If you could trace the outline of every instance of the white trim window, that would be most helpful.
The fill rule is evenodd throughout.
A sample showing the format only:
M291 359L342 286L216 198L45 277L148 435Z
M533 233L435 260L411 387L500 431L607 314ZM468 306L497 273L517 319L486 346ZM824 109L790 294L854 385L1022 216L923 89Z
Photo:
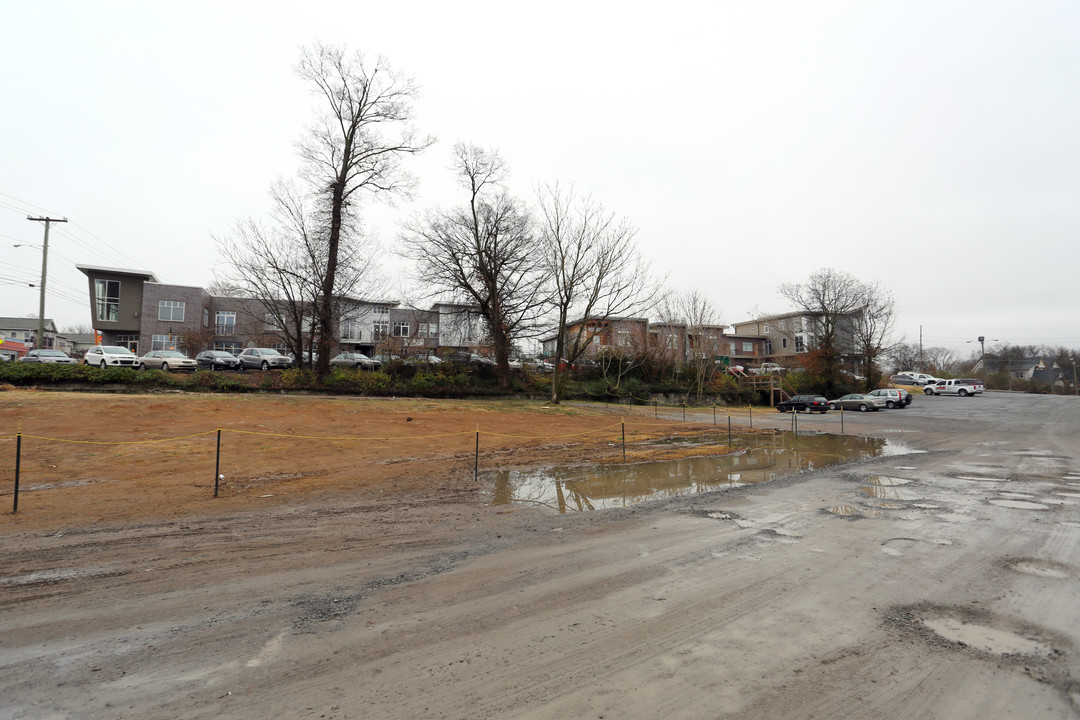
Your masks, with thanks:
M375 321L372 326L373 328L373 341L377 341L382 340L389 336L389 323L385 321Z
M176 301L160 300L159 303L158 321L180 322L184 322L185 310L185 302L181 301Z
M410 333L410 323L398 321L393 323L393 337L409 337Z
M120 281L95 279L95 295L97 320L102 321L115 322L119 320Z
M216 311L215 316L215 334L225 336L232 336L236 334L236 311Z

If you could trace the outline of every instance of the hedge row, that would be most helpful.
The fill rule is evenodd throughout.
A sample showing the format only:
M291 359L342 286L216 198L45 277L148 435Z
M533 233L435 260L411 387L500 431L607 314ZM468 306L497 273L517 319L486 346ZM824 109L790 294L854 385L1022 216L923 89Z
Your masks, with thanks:
M458 368L427 370L405 366L376 371L336 368L321 381L312 369L296 368L279 371L216 372L201 370L191 374L169 373L156 370L140 371L128 368L101 368L78 365L0 363L0 384L19 386L85 387L112 386L134 390L172 390L206 392L232 392L289 391L382 396L463 397L516 395L547 396L551 391L551 375L515 374L511 389L502 388L492 373ZM618 388L601 376L588 379L570 378L563 393L567 399L610 400L642 403L657 394L670 397L685 396L689 404L744 403L757 401L753 392L742 389L728 376L706 386L700 403L685 385L677 383L650 384L638 378L624 379Z

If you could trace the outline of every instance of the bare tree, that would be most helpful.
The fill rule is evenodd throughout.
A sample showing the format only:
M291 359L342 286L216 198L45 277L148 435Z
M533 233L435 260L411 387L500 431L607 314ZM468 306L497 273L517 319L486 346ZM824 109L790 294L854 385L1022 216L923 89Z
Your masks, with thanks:
M687 365L691 371L691 380L697 397L697 401L701 401L705 384L711 379L716 371L715 357L721 354L723 331L718 311L710 299L698 289L692 289L679 293L674 302L675 311L687 328L687 336L688 350Z
M565 359L571 366L587 351L595 336L587 327L607 326L611 320L628 313L644 313L654 304L659 293L659 284L654 281L634 242L636 230L627 219L618 219L590 197L577 197L572 186L565 188L555 182L539 188L537 192L541 215L541 234L545 263L553 284L554 308L557 320L556 360ZM560 402L569 372L561 369L556 361L551 388L552 403ZM574 332L566 332L572 316L581 318Z
M468 195L467 205L451 210L433 210L411 221L401 234L405 254L415 261L417 274L434 293L448 295L458 302L475 305L484 322L493 349L499 377L504 387L510 386L509 356L516 340L534 333L548 301L541 253L537 252L533 222L521 202L510 196L503 185L508 170L497 152L459 143L455 148L454 168Z
M957 351L946 347L935 346L924 350L924 355L926 359L930 370L936 374L951 373L959 359L959 355Z
M245 220L237 224L230 236L218 239L219 249L224 262L213 286L227 294L253 299L254 306L241 305L258 322L272 324L279 329L283 340L300 362L310 350L316 322L316 309L321 305L321 294L328 267L328 247L323 222L325 215L318 206L321 198L306 196L300 185L277 182L272 189L273 208L268 221ZM357 233L350 233L338 245L338 264L330 308L333 328L341 316L344 299L360 286L378 281L377 266L373 263L378 250L373 243Z
M390 200L411 194L416 181L402 169L401 161L404 156L421 152L435 141L430 137L420 137L412 126L413 102L418 90L411 79L394 71L381 56L369 64L361 53L349 54L342 48L317 45L303 52L298 67L299 76L314 86L315 92L325 103L324 112L300 144L300 153L305 162L303 174L323 201L322 206L326 214L325 267L315 309L316 331L319 353L317 369L320 375L328 373L330 354L335 342L335 313L337 282L342 240L354 226L358 193Z
M860 369L864 379L864 391L868 392L879 385L882 373L879 363L879 359L885 350L893 329L895 314L895 301L891 293L875 282L862 284L862 306L853 317L851 325L855 346L860 355Z
M808 282L803 284L786 283L780 286L779 293L795 306L813 319L812 353L816 368L824 384L826 393L832 396L840 382L840 373L843 356L855 349L845 345L845 337L849 336L852 319L860 313L864 305L865 295L863 283L851 274L826 267L811 274Z

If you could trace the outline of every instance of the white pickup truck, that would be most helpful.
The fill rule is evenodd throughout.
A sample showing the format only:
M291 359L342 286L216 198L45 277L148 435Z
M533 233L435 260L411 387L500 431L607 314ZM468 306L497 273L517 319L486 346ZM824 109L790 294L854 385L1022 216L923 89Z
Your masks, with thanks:
M925 395L947 395L945 394L957 395L961 397L974 396L978 391L976 384L967 379L951 379L947 380L939 380L933 383L927 384L924 388Z

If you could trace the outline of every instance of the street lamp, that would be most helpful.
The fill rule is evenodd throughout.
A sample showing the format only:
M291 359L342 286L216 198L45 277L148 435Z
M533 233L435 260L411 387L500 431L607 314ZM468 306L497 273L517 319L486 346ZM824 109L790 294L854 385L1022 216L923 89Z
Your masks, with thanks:
M16 248L23 247L32 247L43 251L41 278L39 285L39 311L37 335L35 339L35 348L44 348L45 342L44 326L45 306L46 280L47 258L47 245L43 247L39 245L31 243L19 243L12 246ZM29 287L34 287L33 283L28 283Z

